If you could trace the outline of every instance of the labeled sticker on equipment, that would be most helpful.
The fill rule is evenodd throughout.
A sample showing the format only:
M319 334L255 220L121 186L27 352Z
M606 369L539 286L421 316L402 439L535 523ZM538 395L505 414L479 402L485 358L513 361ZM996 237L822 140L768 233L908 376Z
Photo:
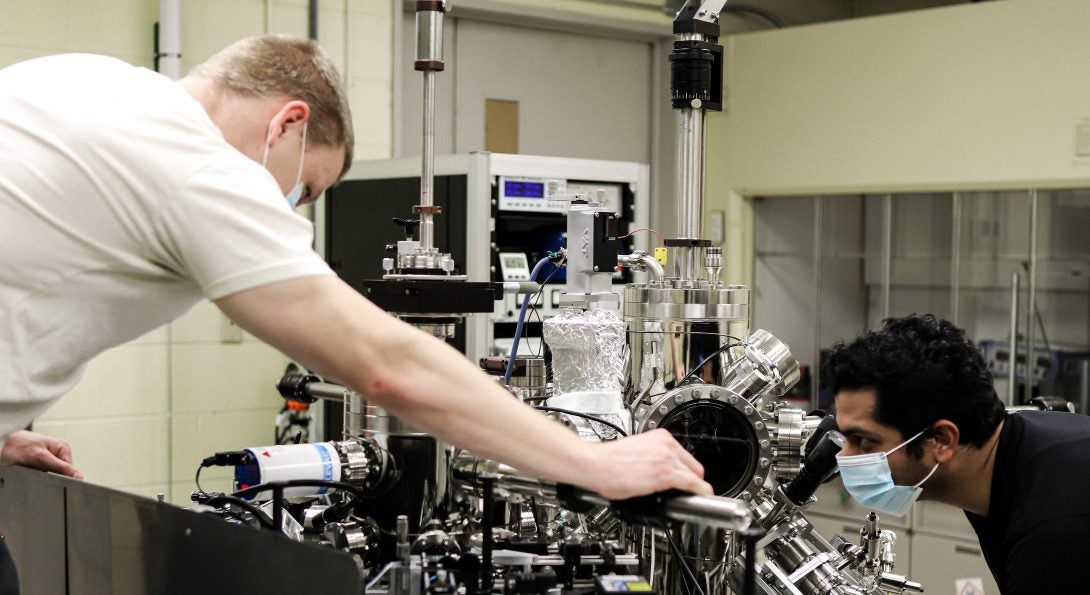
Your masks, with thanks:
M666 248L662 247L655 248L654 256L657 261L662 265L667 265L667 256L668 252Z
M958 595L986 595L982 579L978 577L972 578L956 579L955 584L955 593Z

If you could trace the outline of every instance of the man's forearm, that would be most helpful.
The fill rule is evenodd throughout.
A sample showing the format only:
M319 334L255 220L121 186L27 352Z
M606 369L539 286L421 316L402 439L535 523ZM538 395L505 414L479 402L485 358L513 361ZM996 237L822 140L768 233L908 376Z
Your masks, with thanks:
M386 314L335 277L313 277L275 283L217 300L217 305L243 327L320 374L340 381L409 423L448 442L544 478L576 484L611 497L628 497L671 488L710 493L711 487L701 479L703 470L699 463L663 430L608 443L590 444L516 400L450 346Z

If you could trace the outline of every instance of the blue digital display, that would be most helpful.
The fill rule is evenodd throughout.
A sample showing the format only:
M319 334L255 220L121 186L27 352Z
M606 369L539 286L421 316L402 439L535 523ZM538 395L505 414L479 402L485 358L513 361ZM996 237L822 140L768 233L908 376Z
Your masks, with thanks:
M511 198L544 198L544 183L536 182L509 180L504 180L504 196Z

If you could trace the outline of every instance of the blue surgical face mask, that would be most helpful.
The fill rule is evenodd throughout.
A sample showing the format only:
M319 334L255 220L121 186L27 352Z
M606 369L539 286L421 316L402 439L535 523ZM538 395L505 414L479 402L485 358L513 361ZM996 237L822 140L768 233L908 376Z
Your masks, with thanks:
M304 122L304 127L302 133L301 151L296 183L290 191L285 196L285 198L292 209L296 208L304 190L304 185L302 181L302 176L304 161L306 144L307 128L307 122ZM262 162L262 166L266 167L270 146L267 142L265 146ZM274 124L270 123L270 131Z
M887 452L882 452L851 456L836 456L840 473L846 489L853 498L866 508L903 517L922 492L922 486L935 472L940 465L936 464L925 478L913 486L899 486L894 483L888 461L888 456L911 442L923 434L927 430L923 430Z

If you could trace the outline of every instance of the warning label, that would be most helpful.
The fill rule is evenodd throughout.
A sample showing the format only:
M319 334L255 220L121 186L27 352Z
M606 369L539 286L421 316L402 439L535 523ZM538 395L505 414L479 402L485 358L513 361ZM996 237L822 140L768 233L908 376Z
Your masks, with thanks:
M970 578L956 579L955 584L955 591L957 595L985 595L985 590L983 584L983 580L978 577Z

